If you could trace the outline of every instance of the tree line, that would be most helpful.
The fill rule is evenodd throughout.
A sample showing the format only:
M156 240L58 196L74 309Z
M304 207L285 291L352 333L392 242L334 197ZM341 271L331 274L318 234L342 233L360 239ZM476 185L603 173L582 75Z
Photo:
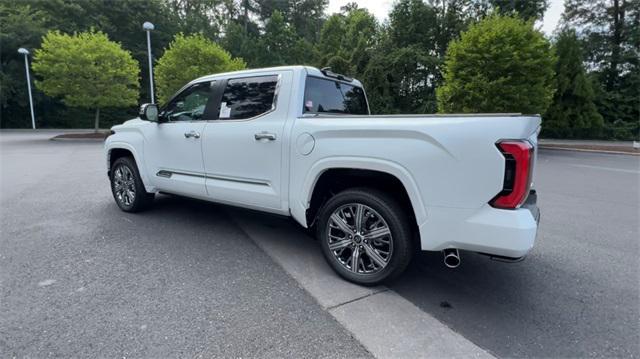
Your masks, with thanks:
M396 0L385 23L380 23L371 13L352 2L342 7L339 13L326 15L327 0L32 0L0 3L0 125L4 128L29 127L29 117L23 58L16 52L19 46L36 53L34 65L38 90L34 94L38 127L90 127L96 107L100 107L103 128L135 115L135 102L141 103L149 100L146 36L140 25L145 21L153 22L152 44L159 100L164 100L188 80L204 74L233 69L299 64L323 67L360 79L366 87L373 113L497 112L540 113L543 117L543 135L548 137L629 139L638 137L640 130L640 75L638 59L640 52L640 0L566 0L561 24L551 40L535 29L535 21L541 19L548 5L546 0ZM56 91L56 86L47 83L57 72L43 65L47 38L64 43L65 36L73 35L114 40L134 61L122 60L124 68L135 67L133 77L122 75L118 95L111 100L83 107ZM66 64L99 61L94 57L78 55L90 50L77 48L72 52L49 58L65 57ZM83 92L85 97L99 98L107 90L94 88L94 93ZM135 91L134 100L116 101L128 91ZM86 65L83 71L88 82L99 80L90 76ZM51 52L61 46L51 45Z

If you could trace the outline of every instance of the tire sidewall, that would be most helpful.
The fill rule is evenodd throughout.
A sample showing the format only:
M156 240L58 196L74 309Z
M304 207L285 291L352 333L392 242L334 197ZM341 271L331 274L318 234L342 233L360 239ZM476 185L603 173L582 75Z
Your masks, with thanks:
M349 281L364 285L375 285L393 278L405 269L408 259L401 257L410 255L411 247L410 234L405 215L400 206L395 203L391 198L376 191L346 190L331 198L321 209L316 231L317 238L320 242L322 250L326 260L336 272ZM350 271L341 264L334 256L326 239L329 219L332 213L340 206L351 203L358 203L366 205L378 212L386 222L391 232L393 244L393 250L390 261L384 269L377 273L371 274L357 274Z
M110 185L113 197L116 203L123 211L130 212L134 212L140 209L142 205L143 196L147 193L142 182L136 165L133 159L129 157L120 157L113 164L110 171ZM118 200L115 190L115 181L114 183L115 170L121 166L125 166L133 173L135 189L136 191L134 201L128 206Z

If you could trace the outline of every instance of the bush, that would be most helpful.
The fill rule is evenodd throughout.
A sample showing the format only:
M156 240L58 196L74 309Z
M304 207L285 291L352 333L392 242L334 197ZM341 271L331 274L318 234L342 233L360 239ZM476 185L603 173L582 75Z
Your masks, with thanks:
M234 58L224 49L201 34L186 36L178 33L158 62L154 72L156 81L158 101L162 103L167 101L172 95L187 83L201 76L218 73L244 69L247 64L240 58Z
M451 42L446 54L444 74L445 84L437 90L438 108L440 112L517 112L531 114L543 114L550 103L554 92L553 69L555 60L550 44L543 34L533 28L533 23L509 16L492 15L471 26L467 31L462 33L460 39Z

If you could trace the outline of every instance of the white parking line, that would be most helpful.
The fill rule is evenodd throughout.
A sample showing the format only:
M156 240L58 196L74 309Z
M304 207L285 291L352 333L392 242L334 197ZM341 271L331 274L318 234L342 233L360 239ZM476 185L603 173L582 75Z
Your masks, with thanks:
M577 167L595 169L607 171L621 172L625 173L640 174L640 171L636 171L632 170L624 169L610 167L598 166L589 165L573 164L569 164L570 166Z
M473 358L493 358L493 356L451 329L404 298L384 286L372 287L363 287L344 281L332 272L322 255L318 244L309 237L304 235L294 224L285 220L240 210L229 209L229 213L241 229L262 249L304 288L326 310L372 353L377 358L417 358L422 357Z

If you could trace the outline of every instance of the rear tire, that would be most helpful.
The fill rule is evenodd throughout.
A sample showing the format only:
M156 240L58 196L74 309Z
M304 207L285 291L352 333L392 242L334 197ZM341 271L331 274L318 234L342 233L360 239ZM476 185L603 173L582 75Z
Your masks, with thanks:
M111 188L113 196L120 209L126 212L140 212L150 207L156 194L146 192L135 161L132 157L120 157L115 161L111 167L110 174Z
M328 263L338 274L347 280L362 285L375 285L392 280L405 270L411 259L413 250L411 228L408 215L401 205L389 195L379 190L367 188L345 190L330 198L320 211L317 224L316 235L321 244L322 251Z

